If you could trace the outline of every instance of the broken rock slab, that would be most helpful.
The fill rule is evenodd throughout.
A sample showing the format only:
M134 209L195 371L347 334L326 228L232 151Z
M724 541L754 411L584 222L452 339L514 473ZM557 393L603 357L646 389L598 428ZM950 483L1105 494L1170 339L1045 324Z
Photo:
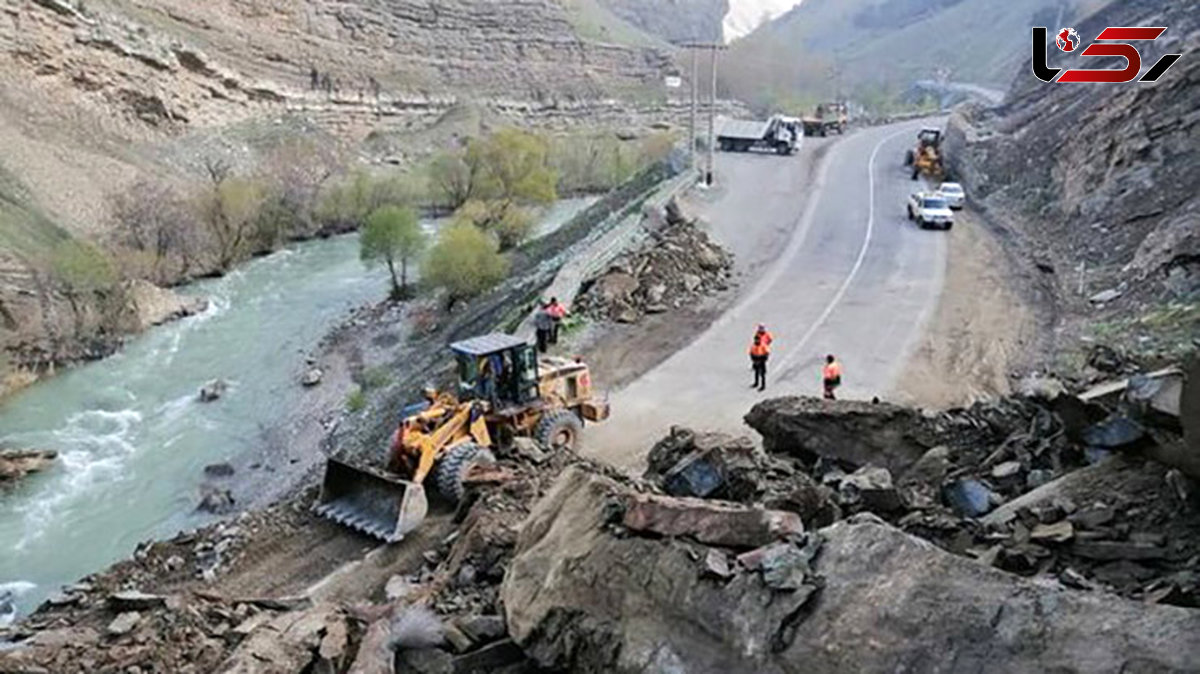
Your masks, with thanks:
M866 466L843 478L838 486L844 504L861 503L863 507L874 512L887 513L902 509L904 503L893 483L891 473L885 468Z
M797 625L793 642L779 655L785 671L969 671L976 672L1063 671L1087 672L1180 671L1193 667L1200 648L1200 613L1186 609L1148 606L1105 595L1081 593L1020 578L946 552L868 516L859 516L820 531L825 540L814 570L826 579L817 608Z
M708 432L697 432L681 427L672 427L669 434L657 442L648 454L648 467L645 473L647 479L658 482L671 495L723 499L741 502L753 502L764 490L763 477L766 470L764 453L748 437Z
M1152 606L1101 594L1084 593L1015 576L940 549L865 514L820 530L823 544L810 569L823 580L820 590L782 591L767 586L759 572L744 572L725 582L701 573L691 545L671 540L619 535L610 529L608 512L628 491L610 479L577 467L567 469L527 519L500 594L512 638L538 665L553 670L585 673L670 671L699 673L758 672L765 674L848 671L960 671L983 672L1066 671L1113 673L1131 671L1187 671L1200 651L1200 612L1171 606Z
M777 631L809 600L810 592L783 592L767 587L759 573L739 573L725 581L704 571L705 552L697 560L695 544L668 539L613 535L608 512L630 496L630 491L613 480L576 465L563 472L545 497L536 505L519 534L515 554L500 590L511 638L543 668L587 674L606 672L778 672L768 665Z
M931 423L916 410L887 403L874 403L858 401L830 401L809 397L782 397L761 402L755 405L745 417L745 422L762 435L764 447L769 453L788 454L810 462L822 457L861 466L871 464L884 467L897 475L902 474L936 444L932 436Z
M1034 510L1041 506L1060 500L1082 503L1087 503L1092 495L1099 493L1148 493L1157 488L1164 478L1166 467L1150 462L1144 462L1132 457L1114 456L1099 463L1075 470L1003 504L981 518L982 523L993 526L1007 523L1017 517L1018 511L1025 509Z
M625 498L625 511L622 524L630 530L674 537L689 537L706 544L728 547L754 548L787 536L801 534L804 530L800 516L794 513L699 499L637 494Z

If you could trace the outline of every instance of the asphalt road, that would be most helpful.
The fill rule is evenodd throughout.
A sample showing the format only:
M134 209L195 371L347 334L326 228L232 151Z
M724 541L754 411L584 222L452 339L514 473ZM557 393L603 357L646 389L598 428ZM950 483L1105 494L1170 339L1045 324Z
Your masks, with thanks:
M947 244L945 232L920 230L905 218L905 198L917 185L902 166L902 158L926 120L861 130L837 140L809 139L799 157L721 153L716 158L722 187L702 201L700 216L710 224L712 234L736 254L739 267L751 281L736 304L688 346L610 397L614 414L609 422L588 428L584 453L620 466L637 467L654 441L675 425L752 434L741 418L757 400L785 395L820 395L820 374L825 354L836 353L845 368L840 398L887 397L938 302L945 274ZM765 323L774 335L766 392L751 390L752 374L747 353L756 324ZM828 142L813 183L803 186L817 147Z

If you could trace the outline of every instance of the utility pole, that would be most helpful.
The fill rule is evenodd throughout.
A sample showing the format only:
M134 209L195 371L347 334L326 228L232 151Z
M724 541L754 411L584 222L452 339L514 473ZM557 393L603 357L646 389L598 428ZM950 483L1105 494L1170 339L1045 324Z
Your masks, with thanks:
M697 136L696 131L697 113L698 75L698 53L694 48L690 48L692 64L692 70L690 82L691 86L691 97L690 120L689 166L692 170L697 169L696 146Z
M711 66L712 70L711 77L710 102L708 137L708 158L705 179L706 185L712 186L714 179L715 153L715 121L718 47L719 46L713 43L711 53Z
M706 165L702 177L705 184L711 186L714 180L715 152L715 127L718 51L726 48L724 44L694 42L681 45L691 51L692 61L692 103L690 129L691 146L690 151L691 163L694 168L700 168L695 151L697 131L696 133L698 86L698 55L697 50L706 49L711 51L711 76L708 100L708 124Z

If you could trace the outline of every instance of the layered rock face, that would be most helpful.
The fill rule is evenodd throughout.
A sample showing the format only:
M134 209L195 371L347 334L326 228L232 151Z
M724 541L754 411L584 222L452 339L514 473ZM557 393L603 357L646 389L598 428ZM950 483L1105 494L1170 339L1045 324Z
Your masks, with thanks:
M1003 106L993 109L969 107L952 116L947 136L947 156L973 199L1003 217L1040 250L1062 284L1074 286L1083 280L1085 299L1107 289L1118 288L1099 301L1110 301L1120 293L1151 301L1165 297L1187 297L1200 291L1200 116L1196 114L1200 60L1188 57L1200 43L1194 2L1138 0L1112 3L1075 27L1085 43L1107 26L1169 26L1160 40L1138 43L1144 72L1165 53L1185 54L1158 82L1081 86L1043 83L1032 76L1028 61L1013 85ZM1051 67L1111 67L1116 64L1084 63L1079 56L1063 54L1049 46ZM1065 295L1080 295L1073 286Z
M186 186L203 179L204 158L219 155L240 170L254 168L281 139L300 137L326 147L361 149L365 138L391 134L401 137L382 150L367 150L373 160L408 161L436 147L437 138L416 143L410 138L441 122L448 111L467 105L479 110L483 128L515 123L563 127L581 124L625 127L675 114L664 104L663 73L670 68L670 54L660 48L606 43L582 37L567 7L553 0L215 0L209 3L186 0L12 0L0 12L0 219L0 344L9 365L38 369L109 352L127 323L137 326L154 320L102 318L105 298L79 295L74 308L51 283L47 267L56 245L73 237L103 244L113 228L110 197L145 177Z

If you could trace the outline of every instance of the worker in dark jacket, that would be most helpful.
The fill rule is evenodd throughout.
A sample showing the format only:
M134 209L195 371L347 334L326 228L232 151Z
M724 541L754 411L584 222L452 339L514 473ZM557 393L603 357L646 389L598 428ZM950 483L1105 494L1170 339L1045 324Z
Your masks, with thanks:
M546 353L554 328L554 319L545 306L538 308L535 315L535 324L537 348L539 353Z

